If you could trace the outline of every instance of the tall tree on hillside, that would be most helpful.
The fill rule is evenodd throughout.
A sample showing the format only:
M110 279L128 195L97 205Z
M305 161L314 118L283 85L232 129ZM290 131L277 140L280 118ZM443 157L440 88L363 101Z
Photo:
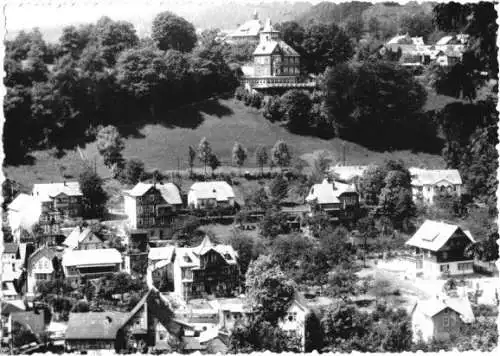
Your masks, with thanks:
M124 21L114 21L107 17L103 17L97 21L95 29L95 34L98 45L102 52L103 57L110 68L116 63L116 59L123 50L134 47L138 44L139 40L134 27L132 23Z
M246 287L248 298L252 306L263 319L269 322L273 325L276 325L279 319L284 316L288 308L294 297L295 287L293 281L289 280L283 272L277 263L267 256L260 256L255 260L250 263L246 276Z
M159 49L163 50L174 49L183 52L190 52L195 46L197 38L195 29L193 25L183 18L176 15L171 12L166 11L159 14L154 18L152 28L152 37Z
M234 164L235 164L239 167L240 173L241 175L241 168L243 165L247 157L247 151L244 149L242 145L237 142L235 142L232 152L232 159Z
M416 210L412 195L411 186L409 186L407 177L404 172L392 170L388 173L385 179L385 184L381 191L379 198L379 203L376 211L377 215L389 217L396 228L403 228L404 230L408 230L409 219L415 216Z
M105 205L107 201L108 197L103 188L103 182L100 176L90 167L85 167L79 176L79 182L83 197L84 216L87 218L102 218L105 210Z
M289 90L281 97L281 106L284 112L286 120L288 121L288 126L292 132L302 133L310 127L310 117L309 113L312 105L311 100L308 94L299 90Z
M149 108L150 112L153 117L156 115L156 105L164 100L160 94L160 86L165 83L167 72L167 67L164 53L151 47L133 48L124 51L119 55L116 66L116 78L117 84L143 107Z
M212 171L212 175L214 175L215 171L221 164L217 156L213 153L210 156L209 160L209 164Z
M94 25L83 25L78 27L72 26L68 26L63 29L59 42L61 47L62 54L70 55L73 59L77 60L85 48L90 42L94 40L93 36L94 34Z
M271 159L274 164L280 167L281 170L285 167L289 165L291 160L291 155L290 151L286 142L282 140L278 140L273 147L271 151Z
M189 146L188 159L190 170L190 176L194 175L193 174L193 169L195 161L196 155L196 150L191 146Z
M305 34L305 29L301 25L294 21L286 21L276 25L276 29L280 31L281 36L280 36L282 40L288 44L293 48L301 55L303 51L302 46Z
M121 167L123 163L123 159L122 152L124 148L124 144L123 139L115 126L110 125L100 129L97 135L97 148L104 160L104 164L109 168L116 167Z
M304 37L303 46L305 55L303 59L305 65L308 72L318 74L323 72L327 66L334 66L338 64L343 63L350 59L354 54L354 50L350 39L343 30L333 23L328 25L322 24L313 24L309 25L306 29Z
M209 163L210 163L210 159L212 155L212 149L210 144L205 137L203 137L199 144L198 149L198 156L200 160L204 165L204 170L206 176L206 168Z
M268 155L267 150L264 145L259 145L256 150L255 153L256 162L259 167L260 167L261 175L263 175L263 168L267 163L269 158Z

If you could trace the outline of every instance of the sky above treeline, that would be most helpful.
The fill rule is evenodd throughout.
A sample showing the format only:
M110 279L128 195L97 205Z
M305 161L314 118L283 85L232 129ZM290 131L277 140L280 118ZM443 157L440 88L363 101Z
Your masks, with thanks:
M168 10L185 17L189 20L199 11L209 7L227 4L229 7L231 2L251 4L271 4L277 0L153 0L96 0L92 1L88 0L61 1L55 0L23 1L22 5L16 1L7 1L5 11L7 35L8 37L22 29L26 30L35 27L43 29L58 28L68 25L75 25L94 22L104 15L116 20L126 20L131 22L135 25L139 35L146 30L141 28L142 23L149 24L157 13ZM291 0L281 1L290 3L305 2L313 5L320 2L320 0Z

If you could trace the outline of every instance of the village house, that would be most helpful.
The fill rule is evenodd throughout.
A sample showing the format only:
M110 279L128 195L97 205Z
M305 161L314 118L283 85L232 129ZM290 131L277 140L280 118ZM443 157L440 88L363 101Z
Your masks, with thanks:
M174 291L173 263L175 258L175 246L166 246L162 247L156 247L150 248L148 255L148 264L146 277L148 285L151 289L153 287L157 289L161 292L170 292Z
M428 205L432 205L434 201L434 198L440 195L451 195L460 196L462 193L462 180L459 172L455 169L439 170L435 170L415 168L410 168L409 171L412 177L411 182L413 198L415 202L421 202Z
M36 293L37 286L41 283L52 280L54 271L53 260L57 253L51 248L45 245L36 250L28 257L27 266L26 291L28 295Z
M413 337L414 342L424 341L429 342L433 340L442 341L449 339L450 335L459 331L460 327L465 323L470 323L474 322L474 315L469 301L467 297L453 297L438 296L428 300L418 301L414 306L411 313L411 318Z
M241 25L234 31L230 32L226 38L226 42L231 44L244 43L250 42L251 43L255 43L259 41L259 36L260 32L264 27L259 19L258 11L255 11L252 16L252 18Z
M226 181L210 181L206 182L197 182L192 185L188 193L188 207L196 209L225 208L233 207L235 202L235 196L232 188Z
M20 273L23 262L21 258L20 244L12 242L14 243L3 243L2 262L2 274L13 273Z
M210 302L219 312L219 330L226 340L229 339L232 332L237 324L246 325L252 321L254 317L254 313L245 298L222 298ZM306 337L306 320L309 314L313 312L302 300L302 298L297 294L288 309L285 315L278 322L278 326L285 334L298 340L302 351L305 351Z
M168 183L160 184L156 183L152 184L139 182L133 189L124 191L124 203L125 213L128 218L128 224L130 229L147 229L152 235L156 235L162 238L165 228L169 226L177 210L182 207L182 200L178 187L172 183Z
M297 51L281 39L279 31L275 30L269 18L260 34L259 42L253 54L253 62L243 67L242 70L244 75L243 80L243 85L249 90L262 90L266 91L273 90L284 90L294 88L302 88L307 89L316 87L316 82L308 82L301 80L300 63L300 56Z
M41 212L41 208L37 200L31 195L20 193L16 197L7 207L7 220L12 233L14 242L22 242L22 230L30 231L35 224L39 222Z
M415 260L416 273L422 273L425 277L436 278L454 276L462 276L473 273L473 258L466 256L465 251L468 246L475 242L469 231L462 230L459 226L431 220L426 220L413 236L405 244L411 247Z
M72 249L79 250L83 250L100 249L104 248L104 241L99 237L93 233L89 227L84 228L80 225L73 229L73 230L64 241L64 245Z
M65 252L62 258L62 265L65 276L69 281L75 282L79 281L81 277L87 277L98 278L113 273L118 272L122 269L123 261L120 252L112 248L107 249L79 250L70 250Z
M65 333L65 345L67 351L107 350L117 350L117 333L122 326L130 313L114 312L108 311L106 312L70 313L68 322L68 326Z
M65 182L61 183L54 183L34 184L33 188L32 197L37 201L41 208L40 225L46 235L60 234L60 224L67 219L72 219L81 218L82 214L82 200L83 196L78 182Z
M363 165L334 165L336 166L331 166L328 172L330 174L344 182L350 182L360 178L364 173L369 166Z
M329 181L328 179L324 179L322 183L313 185L306 199L306 201L310 206L311 213L314 214L314 209L318 208L320 210L325 212L334 220L350 220L354 218L359 204L359 197L354 185L346 184L336 181Z
M218 297L229 297L235 295L239 281L239 269L237 252L229 245L213 245L207 235L198 247L190 248L186 247L180 248L176 248L173 267L174 285L175 294L186 300L211 295Z
M133 345L121 345L123 346L132 347L140 352L154 349L158 350L171 351L171 342L179 341L186 331L193 328L175 319L172 306L161 295L159 291L152 287L141 299L128 315L119 330L118 336L132 335L132 339L127 341Z

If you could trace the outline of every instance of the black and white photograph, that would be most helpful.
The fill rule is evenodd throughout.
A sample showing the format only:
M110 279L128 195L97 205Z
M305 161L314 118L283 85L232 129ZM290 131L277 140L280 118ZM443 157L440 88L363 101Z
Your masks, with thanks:
M1 228L0 355L48 355L190 354L311 353L318 354L446 352L453 356L466 351L498 352L498 310L500 305L498 207L498 1L153 0L1 0L2 121Z

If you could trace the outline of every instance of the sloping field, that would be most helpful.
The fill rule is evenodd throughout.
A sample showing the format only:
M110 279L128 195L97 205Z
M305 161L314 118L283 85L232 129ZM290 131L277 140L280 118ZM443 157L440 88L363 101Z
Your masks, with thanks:
M249 157L244 166L255 167L254 151L258 145L265 145L270 149L278 139L283 139L288 143L294 156L300 156L309 161L313 160L316 152L327 150L339 162L343 160L344 144L346 164L365 164L382 162L386 158L401 158L410 166L442 167L444 163L441 156L407 151L396 151L389 153L371 151L357 144L335 138L326 140L315 137L297 135L289 132L278 123L270 123L257 111L231 99L225 100L220 99L198 104L169 113L168 121L176 124L169 127L161 123L137 125L119 128L126 135L124 157L129 158L138 158L144 162L148 170L158 169L162 171L188 168L188 146L197 147L201 138L206 137L215 152L224 166L231 166L231 152L235 141L241 143L249 152ZM77 176L82 164L82 159L78 150L68 151L62 158L56 158L48 151L33 152L34 164L4 168L4 174L29 188L35 182L62 180L65 174L67 180ZM104 166L93 142L81 150L84 156L90 161L95 161L99 173L104 177L109 176L110 172ZM202 167L198 159L195 166Z

